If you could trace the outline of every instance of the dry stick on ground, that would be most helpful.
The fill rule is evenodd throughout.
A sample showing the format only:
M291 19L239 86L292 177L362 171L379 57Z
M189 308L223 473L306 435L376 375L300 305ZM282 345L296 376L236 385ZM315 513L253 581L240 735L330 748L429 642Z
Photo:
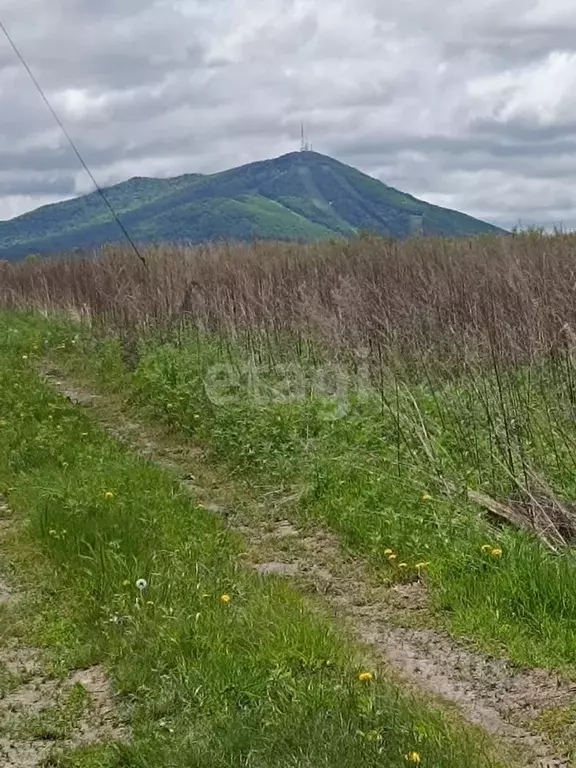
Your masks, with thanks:
M520 529L536 535L552 552L557 553L576 541L576 511L573 504L561 501L542 477L526 466L526 475L531 487L518 481L517 485L523 498L519 499L508 499L504 502L493 499L488 494L471 489L467 491L468 498L481 506L494 516Z
M468 498L487 510L497 518L505 521L520 529L537 534L542 542L552 551L557 553L561 547L566 547L567 543L558 530L554 522L541 505L542 519L536 523L534 512L527 505L519 505L505 504L494 499L484 493L472 490L467 491Z

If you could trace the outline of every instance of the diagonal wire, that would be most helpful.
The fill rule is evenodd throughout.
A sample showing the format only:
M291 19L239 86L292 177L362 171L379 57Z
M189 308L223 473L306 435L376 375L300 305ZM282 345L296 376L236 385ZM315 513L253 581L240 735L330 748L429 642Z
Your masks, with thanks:
M22 54L14 42L5 25L0 20L0 28L19 60L31 79L45 104L49 110L77 157L83 167L93 183L95 188L105 203L129 243L132 247L136 255L146 267L146 261L142 254L131 237L111 204L81 155L75 143L66 129L62 121L52 106L45 93Z

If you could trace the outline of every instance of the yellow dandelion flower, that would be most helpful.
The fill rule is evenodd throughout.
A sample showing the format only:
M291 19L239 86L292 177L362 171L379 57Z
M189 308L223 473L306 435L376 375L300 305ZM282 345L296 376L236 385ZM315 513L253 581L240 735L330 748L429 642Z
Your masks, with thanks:
M104 497L106 500L110 500L114 498L114 493L110 491L106 491L108 492L105 492Z
M493 548L490 553L493 557L498 559L498 558L502 557L503 552L501 548Z
M397 558L397 554L393 553L388 556L388 560L391 562L394 562Z
M421 497L421 501L422 503L426 503L432 501L432 496L426 493L424 493Z
M371 672L366 671L359 674L359 680L362 682L371 682L373 679L373 673Z
M419 753L415 751L410 751L405 757L407 761L412 763L418 765L421 763L421 757Z
M220 598L220 602L223 604L228 604L231 602L231 598L230 595L226 594L222 594Z
M481 551L485 553L486 553L492 550L492 545L488 544L484 544L481 548Z
M402 562L398 564L398 568L402 569L406 569L408 567L407 563L403 562Z
M393 554L395 552L391 549L389 548L384 550L384 554L385 556L389 556Z

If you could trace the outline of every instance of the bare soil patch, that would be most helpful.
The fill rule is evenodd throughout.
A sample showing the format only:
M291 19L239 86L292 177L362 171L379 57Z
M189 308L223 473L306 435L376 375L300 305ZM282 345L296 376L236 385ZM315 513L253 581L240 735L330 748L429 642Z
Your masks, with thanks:
M38 649L27 647L8 637L0 647L0 678L8 682L0 688L0 768L37 768L55 751L70 750L83 745L126 740L129 736L128 729L121 719L112 689L104 668L98 665L86 670L77 670L62 678L51 677L46 671L47 663L43 653ZM0 575L0 604L9 625L11 612L16 602L27 597ZM4 537L12 525L9 508L4 498L0 496L0 557Z

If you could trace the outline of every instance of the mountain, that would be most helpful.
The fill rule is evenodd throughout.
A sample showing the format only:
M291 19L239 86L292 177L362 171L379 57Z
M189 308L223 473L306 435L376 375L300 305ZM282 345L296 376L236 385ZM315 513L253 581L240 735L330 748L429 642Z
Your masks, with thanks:
M210 175L189 174L169 179L135 178L105 189L104 194L132 238L138 243L175 242L197 243L218 240L248 241L257 239L308 241L328 238L354 236L360 231L366 230L401 239L412 234L459 236L504 232L499 228L461 213L429 204L393 188L343 163L312 151L290 153L275 159L257 162ZM72 200L45 206L0 224L0 259L18 259L32 253L45 255L78 249L89 249L122 239L122 232L99 193L95 192Z

